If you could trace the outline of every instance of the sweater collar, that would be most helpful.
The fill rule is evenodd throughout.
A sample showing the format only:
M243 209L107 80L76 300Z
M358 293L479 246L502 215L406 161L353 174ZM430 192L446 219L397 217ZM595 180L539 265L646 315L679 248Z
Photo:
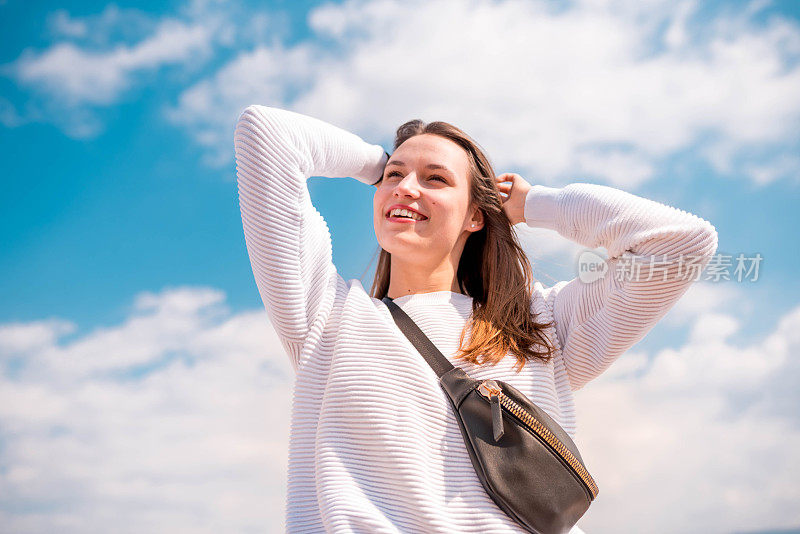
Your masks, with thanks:
M394 302L400 306L411 303L424 305L431 304L451 304L459 308L471 307L473 298L467 295L446 290L432 292L411 294L395 298Z

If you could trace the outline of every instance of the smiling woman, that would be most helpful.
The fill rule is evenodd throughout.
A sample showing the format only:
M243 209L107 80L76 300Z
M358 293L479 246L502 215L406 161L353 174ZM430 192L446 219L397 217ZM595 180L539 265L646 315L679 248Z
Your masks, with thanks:
M538 358L545 362L551 357L553 348L546 338L545 329L553 323L539 323L531 312L532 273L529 262L513 230L510 219L522 217L517 214L509 217L513 203L504 208L497 177L480 146L459 128L441 121L426 124L419 120L412 120L398 127L393 153L386 165L373 202L375 233L380 246L380 253L371 295L378 299L438 291L446 291L472 296L473 308L468 327L472 332L469 345L459 352L458 357L475 364L496 364L509 354L516 357L520 370L528 360ZM399 219L382 215L398 206L423 214L426 220ZM530 185L519 179L513 198L524 198Z
M577 183L558 188L529 184L518 175L495 175L483 153L458 130L445 123L408 122L399 129L393 154L329 123L292 111L254 105L241 112L235 134L239 199L246 244L258 289L270 318L296 372L292 410L285 526L287 532L453 533L516 533L525 531L491 500L475 471L453 412L433 370L399 329L381 296L390 296L444 355L474 378L505 381L534 402L573 439L577 428L572 394L601 373L650 330L687 290L693 278L680 275L684 258L694 257L694 267L702 269L716 250L718 236L712 224L689 213L606 186ZM310 176L349 177L375 187L372 216L382 253L370 295L357 279L343 280L332 263L331 237L326 222L312 204L306 181ZM554 230L586 247L608 249L607 274L632 261L637 265L636 277L606 276L588 284L577 278L546 288L531 279L529 262L517 243L511 225L518 222ZM475 359L461 358L463 339L470 339ZM426 219L402 219L403 210L418 212ZM549 355L519 361L532 352ZM479 356L493 359L488 366Z

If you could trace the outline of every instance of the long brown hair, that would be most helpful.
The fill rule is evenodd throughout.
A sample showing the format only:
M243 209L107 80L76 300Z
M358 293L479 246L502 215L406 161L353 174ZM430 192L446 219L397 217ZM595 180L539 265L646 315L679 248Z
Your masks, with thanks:
M467 237L456 273L459 289L473 299L472 315L461 332L457 357L477 365L489 364L496 365L510 350L517 358L517 372L521 371L527 360L536 359L546 362L551 359L554 350L544 332L545 328L553 326L553 322L543 323L536 322L531 306L533 275L527 256L520 245L504 210L492 166L480 146L464 132L455 126L443 121L427 123L415 118L398 127L394 143L394 150L411 137L423 134L439 135L456 143L467 152L469 162L470 198L484 214L484 227ZM390 280L391 254L379 246L380 252L370 295L381 300L387 294ZM468 346L463 347L465 333L471 327L471 335Z

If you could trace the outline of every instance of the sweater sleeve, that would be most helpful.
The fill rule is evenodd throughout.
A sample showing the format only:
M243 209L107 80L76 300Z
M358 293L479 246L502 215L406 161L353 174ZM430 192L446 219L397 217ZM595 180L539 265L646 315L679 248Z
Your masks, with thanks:
M687 212L607 186L574 182L560 189L535 184L527 194L524 210L526 225L553 229L565 237L589 248L605 247L608 252L605 275L592 282L584 282L579 277L553 285L548 296L571 389L578 390L605 370L623 353L640 340L686 291L717 250L718 237L714 226L707 221Z
M311 176L352 177L366 184L374 184L381 176L388 156L380 145L369 144L356 135L313 117L282 109L252 104L240 114L234 136L239 202L246 245L258 290L269 317L295 369L299 366L303 344L319 319L327 315L333 303L338 274L332 260L331 236L322 215L312 206L306 180Z

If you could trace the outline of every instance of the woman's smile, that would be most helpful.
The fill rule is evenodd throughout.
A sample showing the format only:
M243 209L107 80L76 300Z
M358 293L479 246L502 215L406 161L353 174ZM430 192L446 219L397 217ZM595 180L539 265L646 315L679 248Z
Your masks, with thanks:
M389 209L386 215L386 219L390 222L404 223L417 222L424 222L428 220L428 217L424 215L412 207L398 204L396 204Z
M387 221L391 222L402 223L423 223L428 221L426 220L418 220L411 218L407 217L395 216L387 217Z

